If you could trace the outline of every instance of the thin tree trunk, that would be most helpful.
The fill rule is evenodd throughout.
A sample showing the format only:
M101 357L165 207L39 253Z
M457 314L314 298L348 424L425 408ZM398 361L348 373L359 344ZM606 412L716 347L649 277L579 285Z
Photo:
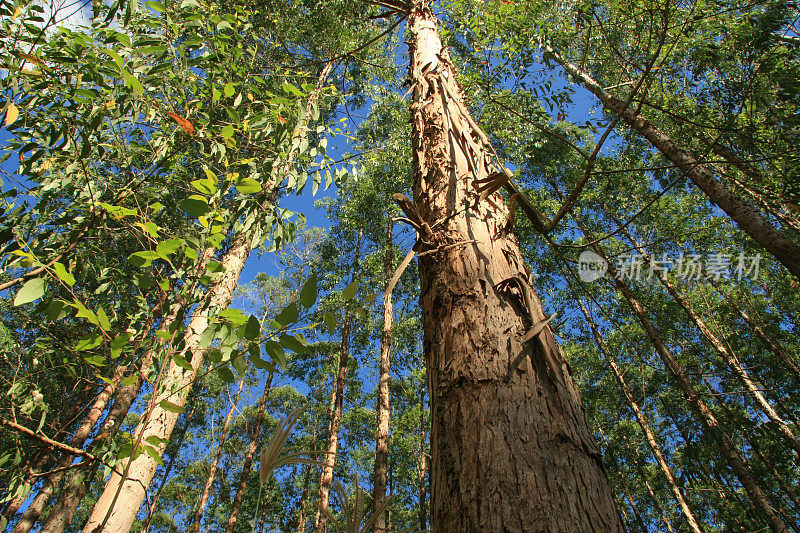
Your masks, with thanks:
M419 523L421 532L427 530L428 509L427 506L427 494L429 488L427 470L427 463L428 451L426 445L426 433L424 396L425 392L423 387L420 387L420 443L418 475L419 491Z
M274 373L270 372L267 378L262 395L259 401L259 409L256 418L256 423L251 436L245 456L242 470L236 492L231 507L231 511L225 529L225 533L233 533L236 524L243 500L253 461L260 439L265 417L267 401L271 389Z
M413 2L408 20L413 98L411 106L415 178L413 208L420 214L419 264L425 352L430 383L431 419L431 525L433 531L622 531L613 492L604 472L598 446L588 426L574 382L530 282L516 238L509 228L509 212L499 193L480 201L476 185L503 170L489 162L493 152L485 135L469 115L456 82L456 72L440 42L433 13L424 2Z
M57 468L64 469L51 474L44 482L39 492L14 528L12 533L27 533L35 524L50 500L55 490L67 473L66 469L74 461L74 456L65 454L57 464ZM73 448L81 448L93 430L123 376L125 367L119 365L115 369L112 379L112 383L108 383L96 398L86 417L69 443Z
M635 501L631 495L626 485L624 488L624 495L629 504L629 506L633 512L637 523L641 529L642 533L648 533L648 529L640 513L637 505Z
M229 305L240 274L254 244L252 235L242 233L236 236L222 259L222 278L211 287L203 300L195 310L184 337L185 345L182 355L191 357L191 370L185 370L170 359L162 380L162 386L153 396L135 433L134 442L141 443L152 437L160 439L161 444L155 446L158 456L162 454L177 419L177 414L162 407L163 400L182 408L204 358L204 351L199 348L199 341L210 321L210 316L225 308ZM125 461L125 479L113 472L85 527L86 532L126 531L130 528L143 501L157 466L157 461L145 452L134 459ZM295 160L301 139L307 135L313 105L319 98L325 81L333 66L333 62L327 62L320 73L315 90L309 95L305 112L294 133L289 153L283 163L278 179L282 179ZM276 182L265 185L263 203L268 204L274 200Z
M722 209L743 231L760 244L795 276L800 279L800 246L788 238L774 227L751 206L734 194L713 176L707 167L690 154L676 145L671 138L629 107L606 91L601 85L578 67L565 59L549 43L543 43L544 49L555 57L558 63L587 89L600 99L606 106L615 112L635 131L644 137L670 161L676 165L711 201Z
M73 473L59 495L58 500L51 511L41 530L42 533L63 533L70 523L78 507L85 496L99 466L98 463L83 465ZM114 402L102 424L101 434L95 437L89 451L94 451L104 439L113 439L138 395L143 381L143 377L150 373L152 362L153 352L149 349L143 357L134 382L124 386L115 395ZM166 330L177 315L178 306L173 306L169 316L165 319L161 330Z
M608 257L596 243L592 247L596 253L605 259L609 265L609 272L616 286L622 294L642 328L678 385L692 409L715 442L757 509L773 531L782 533L789 530L770 502L745 460L741 455L733 442L723 429L713 412L694 388L684 370L662 339L659 333L649 319L643 306L634 295L631 289L621 280ZM592 235L581 222L577 221L578 225L589 240L593 240Z
M305 468L305 472L303 480L303 488L300 496L298 514L298 523L294 533L304 533L305 531L306 519L305 508L310 491L309 488L311 479L312 469L311 465L307 465Z
M690 530L696 533L701 533L703 530L687 503L677 480L674 476L657 440L649 426L643 412L633 396L614 358L608 349L598 330L597 325L591 317L583 302L578 302L589 326L592 331L595 342L608 363L617 382L633 412L658 465L667 481L667 485L686 520Z
M774 425L791 448L800 453L800 442L785 422L780 417L772 406L763 395L760 388L756 385L736 355L722 342L688 302L682 296L674 284L660 271L654 269L654 273L673 299L683 310L689 319L700 331L716 352L728 365L730 369L744 387L760 409ZM650 256L632 234L626 230L626 234L636 250L645 258L651 260ZM621 222L611 215L612 219L621 227Z
M384 319L380 344L379 375L375 457L373 479L373 509L376 514L386 499L387 469L390 415L390 394L389 390L392 338L393 309L391 281L394 267L393 230L393 221L390 215L388 222L387 239L384 254L384 280L385 284L383 297L384 313ZM373 527L373 533L384 533L386 529L386 512L381 512Z
M188 531L190 533L195 533L199 532L203 516L216 475L218 465L223 453L223 447L226 441L229 427L238 403L239 398L243 388L245 377L243 375L239 382L237 391L231 403L231 406L224 420L219 439L209 471L205 481L203 491L191 525Z
M30 462L34 464L28 464L28 476L26 483L30 485L34 484L36 480L35 474L41 472L52 458L49 450L43 450L41 454ZM19 495L11 499L3 510L2 515L9 523L13 517L29 496L24 492Z
M158 488L149 505L147 517L144 522L142 529L144 533L148 532L153 517L160 499L160 496L168 480L175 461L179 454L183 442L190 425L191 419L197 405L193 405L192 409L188 412L184 418L184 424L179 434L175 447L175 451L171 455L165 469Z
M319 486L318 507L315 517L315 533L325 533L327 526L327 520L325 512L329 507L329 501L337 450L339 429L343 405L344 389L348 369L351 320L350 312L346 309L342 331L338 369L331 397L329 412L329 432L327 449L322 461L323 465L320 476ZM359 261L362 235L359 230L356 246L355 256L351 276L351 282L355 279L357 266Z
M674 530L671 523L660 504L659 504L657 496L651 485L644 475L644 473L641 469L637 463L637 468L639 468L640 475L642 478L655 507L666 527L668 532L672 533Z

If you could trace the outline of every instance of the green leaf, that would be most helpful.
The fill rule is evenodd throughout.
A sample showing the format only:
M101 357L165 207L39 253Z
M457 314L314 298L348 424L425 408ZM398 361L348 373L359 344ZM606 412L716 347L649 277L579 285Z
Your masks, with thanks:
M203 197L198 195L193 195L181 201L178 205L182 210L191 216L196 217L204 215L210 211L210 207L207 200Z
M248 340L253 340L257 338L260 333L261 329L261 325L259 321L255 316L251 315L248 320L245 326L244 337Z
M355 280L347 286L342 292L342 295L345 300L350 300L354 298L359 284L358 280Z
M166 411L178 414L185 413L185 408L173 403L166 400L162 400L159 404L160 407Z
M245 194L250 194L258 192L262 190L261 184L255 180L251 178L243 178L238 180L236 186L240 193Z
M335 330L337 320L335 314L332 312L326 312L323 318L324 322L328 328L329 334L333 334Z
M128 261L133 267L143 268L147 267L151 265L153 260L157 259L160 256L154 251L142 251L140 252L136 252L132 254L128 257Z
M137 78L132 75L124 68L120 67L120 71L128 86L132 89L135 94L140 94L144 92L144 88Z
M217 373L222 380L228 383L235 383L235 376L227 366L223 366L216 369Z
M299 295L299 301L306 309L310 309L316 301L318 293L317 278L315 274L312 274L304 284Z
M72 274L68 272L66 268L63 264L59 262L55 262L52 267L57 277L63 282L72 287L76 282L75 278Z
M96 314L100 327L105 331L111 331L111 324L107 315L102 307L98 307Z
M180 367L191 372L192 368L191 363L183 356L179 354L173 354L172 357L176 364Z
M272 360L276 364L282 369L285 369L287 362L286 356L284 351L282 347L278 342L272 341L266 341L265 344L265 349Z
M34 278L25 283L16 294L13 304L15 306L19 306L31 302L40 298L44 294L46 286L44 278Z
M290 325L296 322L299 316L299 314L296 303L292 302L283 309L279 315L275 317L274 321L278 323L278 327L285 327Z
M150 8L157 12L162 13L166 10L166 8L164 4L160 2L153 0L148 0L145 5Z
M243 325L248 322L248 316L244 314L241 310L229 308L222 310L219 314L220 318L228 321L237 326Z
M221 131L221 134L224 138L229 139L233 136L235 131L233 125L227 124L229 125L224 126Z
M232 364L240 376L244 376L247 369L245 362L243 357L239 356L236 356L231 359Z
M295 352L299 353L303 353L308 351L307 345L298 338L299 337L288 335L282 335L279 339L280 343L284 348L289 349Z
M189 182L195 189L204 194L212 195L216 193L217 189L215 182L210 179L206 178L202 178Z
M230 83L227 83L224 87L224 94L226 97L230 97L234 95L235 89L234 85L231 81Z
M83 351L90 350L98 346L102 343L102 336L99 334L94 334L87 337L81 339L74 345L74 349L78 351Z
M165 259L170 255L177 251L179 247L185 243L184 239L178 238L173 239L169 239L161 242L157 244L156 249L156 253L161 257Z

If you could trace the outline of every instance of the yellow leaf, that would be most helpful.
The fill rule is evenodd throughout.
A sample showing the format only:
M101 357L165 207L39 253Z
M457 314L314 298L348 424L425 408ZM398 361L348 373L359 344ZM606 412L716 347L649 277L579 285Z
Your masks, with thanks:
M12 20L16 19L21 13L22 11L22 6L17 6L12 16Z
M8 126L14 122L17 118L19 114L18 108L14 104L13 102L9 102L6 109L5 125Z

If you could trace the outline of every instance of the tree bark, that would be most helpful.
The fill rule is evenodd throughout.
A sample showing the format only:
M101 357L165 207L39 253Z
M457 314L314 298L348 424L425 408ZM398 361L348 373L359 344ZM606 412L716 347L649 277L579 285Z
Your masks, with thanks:
M322 461L323 465L320 476L319 486L318 507L315 517L315 533L324 533L327 528L327 519L325 513L329 507L329 501L338 444L338 437L343 405L344 387L348 371L351 319L350 312L346 309L342 331L338 369L331 397L329 412L329 432L327 449ZM360 255L361 241L361 231L357 239L355 256L351 276L351 283L354 279Z
M93 430L123 376L125 367L119 365L114 372L112 383L108 383L96 398L86 417L77 430L69 444L76 448L81 448ZM42 512L49 502L55 490L67 474L67 470L60 470L48 476L39 492L14 528L12 533L28 533L38 520ZM57 468L66 469L74 461L74 456L66 453L57 464Z
M274 373L270 372L267 378L262 395L259 401L259 408L256 418L256 424L251 436L245 456L242 470L236 492L231 507L231 511L228 520L226 524L225 533L233 533L236 524L243 500L253 461L260 439L265 417L267 401L271 389Z
M426 444L426 435L424 393L424 388L420 387L420 455L418 471L419 497L419 513L418 517L421 532L427 530L428 511L427 504L427 496L429 487L427 471L427 462L428 452Z
M199 532L203 516L216 475L218 465L223 453L223 447L226 440L229 427L238 403L239 398L243 388L245 377L243 375L239 382L237 391L231 403L231 406L224 420L221 431L217 447L214 454L197 509L194 514L193 520L188 532L193 533Z
M393 220L389 216L386 246L384 253L384 319L380 344L378 396L376 431L376 440L373 482L373 509L376 514L386 499L388 449L390 420L390 394L389 390L392 338L393 310L391 281L394 267L393 230ZM386 512L382 512L377 518L373 527L373 533L385 533L387 524Z
M421 229L419 269L426 355L431 403L431 531L622 531L612 489L603 470L599 449L589 428L572 378L534 291L518 245L508 227L509 213L499 193L479 202L475 185L502 170L490 163L492 148L467 111L455 79L456 72L440 42L435 18L426 3L413 2L408 20L413 98L411 107L415 173L414 204L426 226Z
M144 442L151 437L161 439L161 445L155 446L158 456L162 454L177 419L177 414L162 408L161 401L167 401L180 407L184 404L199 369L203 361L203 351L199 349L200 337L209 324L210 315L215 314L229 305L240 274L254 244L252 236L242 232L234 238L222 260L222 278L213 285L195 310L184 337L185 345L182 355L191 357L191 370L185 370L170 359L162 380L162 386L153 397L135 433L134 442ZM86 532L126 531L131 527L156 469L157 462L145 452L125 463L125 480L118 473L113 473L85 526ZM333 66L333 62L327 62L321 70L315 90L309 96L305 111L292 137L292 143L288 154L282 164L278 179L282 179L295 159L302 138L307 135L313 105L319 98L325 81ZM264 186L264 203L273 202L277 180Z
M690 530L696 533L701 533L703 530L687 503L677 480L674 476L657 440L649 426L643 412L633 396L615 360L610 352L598 330L597 325L592 319L583 302L579 302L580 307L591 330L596 344L606 360L621 390L633 412L657 463L667 481L667 485L686 520Z
M548 43L544 43L543 48L553 56L559 64L586 88L596 96L609 108L619 115L626 124L645 138L669 160L715 204L721 208L740 228L769 252L796 277L800 280L800 246L774 227L752 207L717 180L707 167L686 151L682 149L667 135L643 117L606 91L601 85L578 67L568 61Z
M182 444L185 439L186 434L189 428L192 416L196 408L196 405L193 400L189 400L193 405L192 409L188 411L184 418L184 423L182 428L179 433L175 446L175 450L171 455L163 474L159 486L148 507L148 513L143 525L142 529L144 533L148 533L150 525L160 499L160 496L168 480L176 459L179 455Z

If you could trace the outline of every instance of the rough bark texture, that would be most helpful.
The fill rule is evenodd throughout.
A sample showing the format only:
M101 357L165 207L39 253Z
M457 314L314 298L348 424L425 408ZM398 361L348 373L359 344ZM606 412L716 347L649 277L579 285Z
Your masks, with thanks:
M686 151L681 149L671 138L646 119L607 92L601 85L578 67L567 61L555 50L548 43L543 46L568 72L612 110L620 115L625 123L645 138L669 160L677 166L711 201L722 209L740 228L769 252L795 276L800 279L800 247L774 227L751 206L731 191L714 177L707 167Z
M408 20L413 91L412 118L415 173L414 197L418 211L433 231L420 244L421 303L431 403L431 531L443 531L583 531L622 531L611 487L604 472L598 447L588 427L575 384L548 325L525 341L525 335L546 318L531 285L516 239L506 226L509 213L498 193L479 203L475 184L500 170L492 165L486 142L463 104L447 52L441 48L434 17L426 5L414 4Z
M76 448L81 448L91 433L122 378L125 368L121 366L115 369L112 383L107 384L96 398L86 417L76 431L69 444ZM38 493L14 528L12 533L27 533L34 525L49 502L55 490L67 474L67 470L60 470L47 477ZM57 464L57 468L66 468L74 461L74 456L66 453Z
M259 409L256 418L256 424L253 430L245 457L243 466L236 492L231 507L231 511L225 529L225 533L233 533L236 525L243 500L253 461L259 443L265 417L267 401L270 392L273 379L274 373L270 371L262 395L259 401Z
M375 457L373 479L373 505L374 513L378 511L386 499L388 450L390 417L390 395L389 390L393 313L391 280L393 272L393 222L390 217L387 232L387 239L384 260L384 270L385 290L383 295L384 319L380 344L379 374ZM373 532L382 533L386 531L386 512L379 515L373 527Z
M665 458L660 446L648 424L641 409L635 400L615 360L605 344L594 321L581 301L580 306L591 329L597 345L607 361L618 384L631 408L660 469L667 480L667 484L679 508L687 521L688 529L696 533L701 533L702 529L687 503L678 482Z
M228 430L240 396L243 389L245 379L244 375L240 380L237 391L231 402L231 406L224 420L221 430L218 444L205 481L203 491L191 525L188 531L190 533L197 533L200 529L201 523L213 484L216 476L218 465L223 453L223 447L227 438Z
M418 515L420 531L427 531L428 513L427 496L429 487L428 478L428 469L427 465L428 451L426 444L427 440L427 430L425 422L425 406L424 399L425 391L421 387L420 394L420 456L418 470L419 498L419 515Z

